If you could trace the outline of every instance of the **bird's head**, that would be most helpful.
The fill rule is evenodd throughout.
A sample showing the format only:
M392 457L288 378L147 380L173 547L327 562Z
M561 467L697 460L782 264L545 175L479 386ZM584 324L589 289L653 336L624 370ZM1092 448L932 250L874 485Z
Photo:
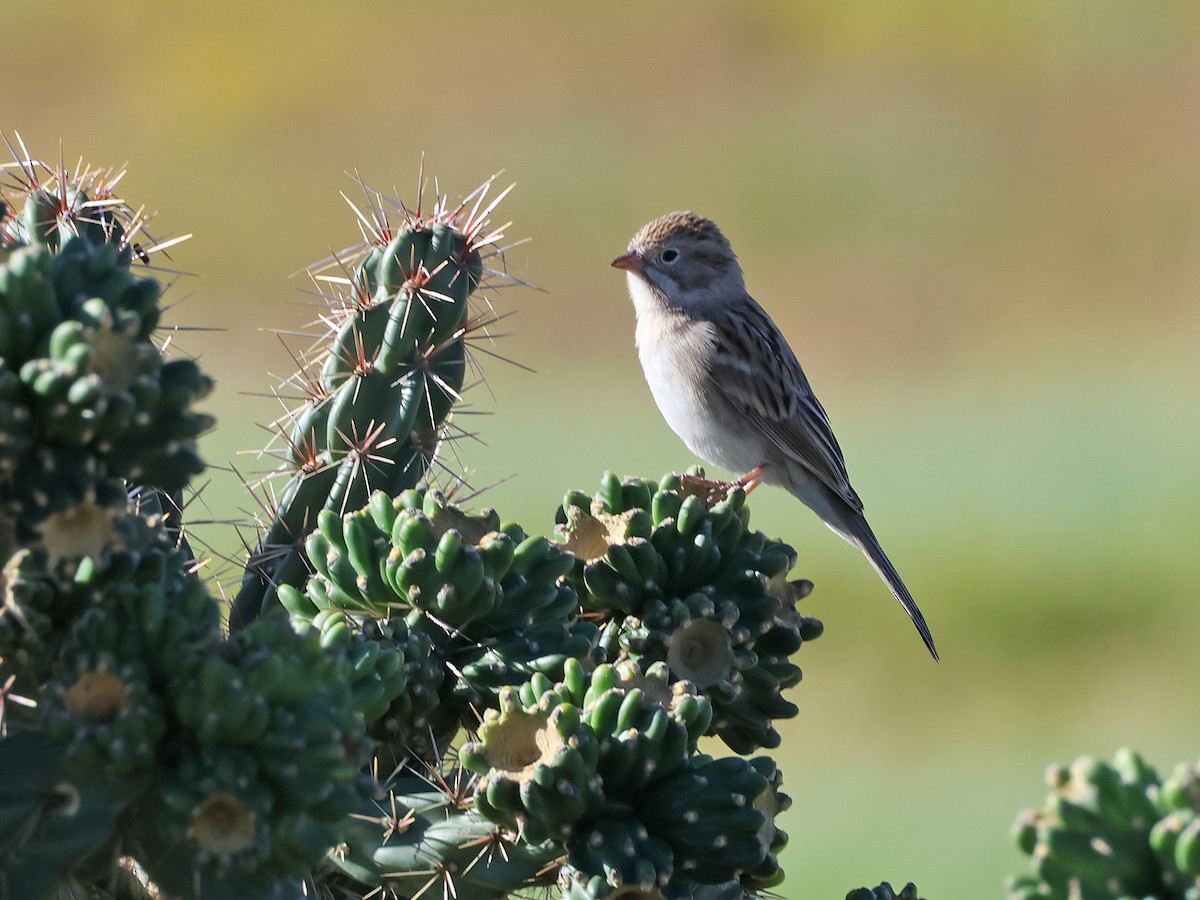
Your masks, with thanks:
M671 212L646 224L633 237L626 252L612 262L613 266L627 272L632 288L641 284L648 286L659 299L669 305L707 305L744 291L744 282L740 266L729 242L714 222L689 211Z

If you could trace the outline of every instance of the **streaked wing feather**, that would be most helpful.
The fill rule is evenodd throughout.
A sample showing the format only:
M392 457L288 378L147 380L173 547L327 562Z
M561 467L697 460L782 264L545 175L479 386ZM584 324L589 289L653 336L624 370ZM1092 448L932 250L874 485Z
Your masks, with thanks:
M727 314L717 325L716 332L723 336L711 361L710 375L713 390L767 436L783 453L806 469L855 508L861 510L863 505L849 482L841 450L829 424L825 411L813 393L797 358L778 329L758 304L751 300L749 305L739 308L737 314ZM759 361L769 361L773 378L763 378Z

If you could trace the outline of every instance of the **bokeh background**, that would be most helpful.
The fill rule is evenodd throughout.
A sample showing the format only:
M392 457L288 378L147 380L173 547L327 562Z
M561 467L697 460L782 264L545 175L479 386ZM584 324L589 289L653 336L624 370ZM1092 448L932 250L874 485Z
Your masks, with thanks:
M1163 769L1200 753L1200 635L1197 448L1200 444L1200 4L1072 0L586 4L541 2L89 4L8 0L0 14L0 56L7 74L0 128L38 154L129 166L125 196L158 212L152 231L196 236L171 254L184 276L170 291L178 344L218 376L219 429L203 443L214 470L191 513L214 554L233 554L252 506L229 464L252 476L263 463L237 452L262 445L277 407L263 395L291 363L273 329L300 329L312 316L302 267L358 238L340 191L356 191L348 172L413 199L421 154L445 191L461 196L498 169L518 186L497 214L512 238L533 237L507 254L511 271L541 288L502 290L495 302L509 317L494 350L534 371L486 359L486 383L469 394L481 442L463 442L454 462L504 515L545 530L566 488L593 488L604 470L656 476L694 461L659 418L638 369L623 278L607 266L643 221L682 206L716 218L736 245L754 293L789 336L832 417L875 528L922 605L945 657L937 666L866 563L780 490L753 495L755 524L793 543L817 590L804 604L827 623L827 635L801 652L800 716L785 726L781 757L790 794L787 898L838 898L855 885L914 880L930 898L1000 897L1004 875L1025 868L1007 833L1019 809L1041 802L1046 764L1135 744Z

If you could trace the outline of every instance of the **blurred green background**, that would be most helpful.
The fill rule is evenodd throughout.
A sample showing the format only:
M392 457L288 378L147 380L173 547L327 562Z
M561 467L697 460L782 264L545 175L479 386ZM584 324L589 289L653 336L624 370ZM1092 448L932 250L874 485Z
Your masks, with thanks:
M188 273L170 291L172 324L203 329L176 338L218 376L219 429L203 444L214 469L191 514L216 554L235 554L239 537L225 521L246 520L254 508L227 464L251 476L263 463L237 451L260 446L278 406L262 395L292 364L272 329L300 329L313 315L299 269L358 238L340 191L355 192L347 171L413 198L421 153L445 190L460 196L496 170L519 185L497 214L512 238L533 236L508 254L510 270L543 290L502 290L496 307L513 315L494 349L535 372L485 358L487 384L469 393L481 441L460 444L456 462L504 515L545 530L566 488L594 488L603 469L656 476L695 461L659 418L637 364L623 276L607 267L642 222L673 208L692 208L719 221L738 249L751 289L791 339L831 416L875 528L925 610L945 659L932 665L910 625L865 562L790 497L768 487L752 497L756 525L793 543L817 591L804 604L827 623L827 635L799 655L806 672L781 755L790 794L787 898L837 898L856 885L914 879L930 898L1000 897L1003 875L1025 868L1007 834L1018 809L1041 802L1045 765L1133 743L1164 769L1200 753L1195 686L1200 676L1197 531L1200 358L1200 5L1193 2L999 2L485 3L91 4L7 0L0 51L8 76L0 127L39 154L130 166L124 195L158 213L152 231L196 236L171 254Z

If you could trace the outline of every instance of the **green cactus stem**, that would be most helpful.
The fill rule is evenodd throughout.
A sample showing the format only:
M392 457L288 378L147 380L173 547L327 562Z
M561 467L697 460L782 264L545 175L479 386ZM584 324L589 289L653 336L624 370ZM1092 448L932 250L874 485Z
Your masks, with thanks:
M523 684L535 671L559 679L568 660L593 656L598 629L576 618L579 599L563 579L575 559L545 538L532 537L491 510L468 515L435 490L408 489L395 498L376 491L364 508L339 516L324 510L305 546L314 574L303 592L286 585L278 594L295 622L322 629L331 644L344 631L347 648L360 655L363 641L379 641L388 652L401 651L405 660L399 676L407 680L403 692L382 682L392 674L364 667L358 690L388 703L385 711L367 710L374 737L388 742L397 760L410 753L434 763L460 728L476 726L480 709L494 707L502 687Z
M490 307L472 317L471 302L486 289L489 276L506 277L485 266L484 256L502 236L500 229L488 231L489 216L506 191L483 207L491 179L456 207L439 197L428 215L396 203L400 221L390 222L388 200L368 191L370 215L356 210L367 238L364 246L335 258L341 276L322 275L319 266L313 275L330 305L325 336L302 360L302 369L280 393L298 388L307 399L279 422L286 462L276 474L289 479L272 504L272 518L250 563L230 619L235 628L250 622L273 603L281 584L302 588L310 574L302 547L323 511L339 516L363 506L373 490L395 496L424 480L449 432L449 413L463 390L468 359L467 340L495 319Z
M149 254L132 252L137 237L157 249L144 234L142 217L112 193L121 171L81 169L71 173L24 157L13 169L18 175L13 214L2 221L5 261L0 267L0 399L0 493L14 492L21 505L20 529L27 533L43 516L78 504L94 486L87 481L111 478L175 493L204 468L196 449L197 437L212 426L212 418L191 409L213 386L192 359L165 360L155 340L161 317L159 282L133 271ZM92 479L63 478L63 472L77 473L81 465L91 470Z
M567 664L562 682L552 685L540 674L519 689L501 691L500 708L487 711L477 739L461 748L459 762L480 775L474 806L484 817L534 842L550 841L564 847L571 892L596 892L595 877L612 887L649 892L666 890L675 878L702 884L737 882L759 887L778 882L779 868L775 855L787 839L774 825L774 816L791 802L779 790L778 772L770 759L712 758L696 752L696 745L712 717L711 706L685 682L671 684L664 664L647 671L628 659L618 666L602 665L590 671L577 662Z
M713 704L715 716L710 729L739 754L778 745L780 738L771 721L794 716L798 708L781 694L800 681L802 671L790 659L805 641L821 636L821 622L796 612L796 603L811 591L811 582L786 578L796 559L793 549L750 529L744 493L738 489L709 508L677 475L666 476L660 483L639 479L620 480L608 472L594 498L575 491L567 495L557 514L559 538L579 559L569 578L580 594L582 606L597 620L610 622L605 638L616 645L609 651L635 654L646 662L665 661L674 678L692 682Z
M1165 781L1136 752L1122 748L1111 762L1082 757L1068 767L1051 766L1046 775L1051 792L1044 807L1022 813L1013 829L1020 850L1031 857L1034 873L1009 880L1010 898L1066 898L1077 896L1112 898L1151 896L1184 900L1200 897L1200 777L1195 766L1181 766Z
M26 155L4 171L0 243L0 674L4 701L0 726L0 894L41 899L68 893L101 897L125 882L123 859L176 897L298 897L300 880L320 863L346 817L362 799L369 745L351 695L344 658L325 651L316 633L297 635L281 615L226 639L219 606L206 588L179 529L176 501L202 466L194 441L212 420L191 408L212 386L193 360L164 360L156 342L161 313L158 281L135 273L159 246L144 236L141 218L111 193L119 173L45 166Z
M500 900L520 889L554 882L556 847L552 844L536 844L509 836L470 807L457 787L461 782L461 771L419 776L407 774L391 780L383 797L374 801L354 817L343 832L343 841L328 855L329 870L316 880L324 898L380 894L399 897L448 896L469 900Z

